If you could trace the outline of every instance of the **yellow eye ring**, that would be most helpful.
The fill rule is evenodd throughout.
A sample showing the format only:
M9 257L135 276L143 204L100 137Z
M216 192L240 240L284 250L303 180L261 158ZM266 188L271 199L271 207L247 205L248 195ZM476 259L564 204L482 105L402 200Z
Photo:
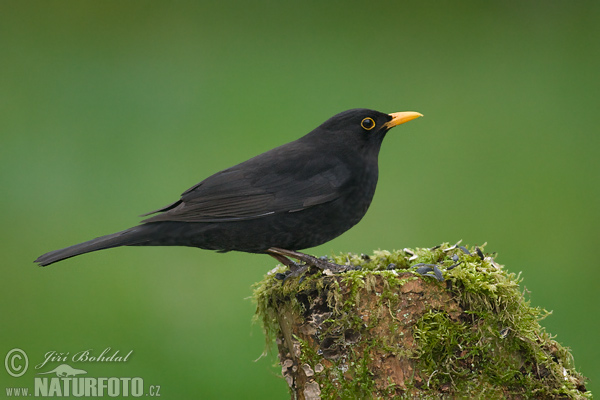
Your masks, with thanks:
M364 118L361 122L361 126L366 130L372 130L375 126L376 125L373 119L368 117L366 118Z

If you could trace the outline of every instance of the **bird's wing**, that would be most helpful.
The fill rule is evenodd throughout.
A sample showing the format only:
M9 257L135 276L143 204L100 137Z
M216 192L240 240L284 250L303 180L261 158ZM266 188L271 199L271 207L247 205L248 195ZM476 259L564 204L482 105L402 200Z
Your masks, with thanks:
M156 211L162 213L144 220L143 222L173 221L192 222L218 222L253 219L277 213L294 212L334 200L340 196L340 187L349 180L351 176L348 167L333 158L324 163L322 158L319 163L293 158L279 159L277 163L263 163L254 159L215 174L183 193L180 200Z

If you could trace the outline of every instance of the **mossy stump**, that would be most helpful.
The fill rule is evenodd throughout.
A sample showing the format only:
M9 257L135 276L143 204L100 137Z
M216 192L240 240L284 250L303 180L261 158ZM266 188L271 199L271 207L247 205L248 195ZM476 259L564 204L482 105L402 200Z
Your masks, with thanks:
M282 280L285 268L278 266L256 285L257 317L262 321L268 345L276 340L282 373L289 387L292 399L435 398L561 398L591 398L584 385L584 378L574 369L572 356L540 326L539 321L549 313L539 308L531 307L519 285L519 278L495 262L493 255L484 255L479 247L469 250L461 246L444 244L430 249L406 249L392 252L378 251L372 256L345 255L333 257L333 262L353 266L348 272L333 274L329 271L311 270L301 277ZM429 276L422 276L424 271L431 271Z

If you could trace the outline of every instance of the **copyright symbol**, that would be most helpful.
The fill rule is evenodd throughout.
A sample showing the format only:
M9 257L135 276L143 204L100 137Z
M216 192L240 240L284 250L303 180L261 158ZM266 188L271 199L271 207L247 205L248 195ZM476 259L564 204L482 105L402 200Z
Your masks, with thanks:
M5 367L8 374L14 377L19 377L23 375L27 371L28 367L28 358L25 352L18 348L14 348L8 352L5 358Z

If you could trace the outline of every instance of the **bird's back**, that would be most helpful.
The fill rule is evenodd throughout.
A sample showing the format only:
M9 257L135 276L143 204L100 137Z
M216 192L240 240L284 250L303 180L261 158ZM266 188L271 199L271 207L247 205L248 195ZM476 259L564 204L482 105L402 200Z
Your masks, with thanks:
M338 236L356 224L365 214L374 195L378 175L376 159L366 160L359 156L349 157L347 153L339 154L323 151L309 151L300 140L269 151L242 163L213 175L184 193L178 203L166 207L163 212L146 220L146 224L160 224L164 233L146 245L184 245L222 251L264 252L271 247L277 247L297 250L317 246Z

